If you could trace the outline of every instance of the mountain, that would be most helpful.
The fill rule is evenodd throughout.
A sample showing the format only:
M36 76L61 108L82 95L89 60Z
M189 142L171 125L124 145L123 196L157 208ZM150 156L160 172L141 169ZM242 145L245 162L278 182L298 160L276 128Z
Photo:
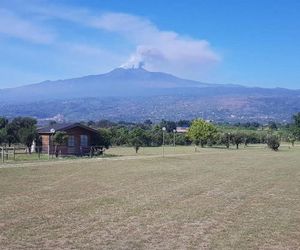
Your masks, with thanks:
M196 88L206 87L210 85L194 81L182 79L169 74L157 72L149 72L142 68L134 68L130 69L118 68L106 74L84 76L84 77L70 79L53 81L45 81L40 83L27 85L15 88L5 89L0 90L0 98L4 103L28 102L55 99L64 99L88 97L112 97L145 96L172 93L180 93L179 89L196 87Z
M265 122L270 120L281 121L288 121L292 114L300 111L300 90L292 90L280 88L269 89L265 88L253 88L229 84L210 84L184 79L168 74L160 72L149 72L142 68L136 68L128 69L118 68L105 74L93 75L77 78L53 81L46 81L14 88L0 90L0 107L3 115L10 117L29 115L41 119L48 119L58 115L70 121L91 119L93 120L104 119L134 121L169 119L177 120L182 119L192 119L196 117L201 117L218 121L227 121L231 122L242 121L256 121Z

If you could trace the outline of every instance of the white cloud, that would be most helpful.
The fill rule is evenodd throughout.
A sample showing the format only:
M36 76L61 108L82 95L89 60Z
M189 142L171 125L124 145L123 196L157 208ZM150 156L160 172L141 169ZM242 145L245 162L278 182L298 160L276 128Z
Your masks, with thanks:
M98 28L113 32L119 33L136 45L136 50L122 66L125 67L137 67L142 64L144 67L152 70L158 70L176 72L189 69L194 70L201 70L201 68L207 68L207 66L217 63L221 60L220 56L214 51L206 40L200 40L182 36L174 32L168 31L161 31L152 23L149 20L139 17L121 13L107 13L98 18L93 19L90 24Z
M0 34L4 34L6 36L20 39L36 43L47 44L52 42L54 38L54 35L37 25L16 15L10 11L5 9L0 9Z

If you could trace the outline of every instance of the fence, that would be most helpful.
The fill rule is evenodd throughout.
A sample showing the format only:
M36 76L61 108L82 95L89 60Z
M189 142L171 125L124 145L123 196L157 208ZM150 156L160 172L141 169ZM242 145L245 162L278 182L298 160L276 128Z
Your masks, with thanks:
M3 163L10 158L13 160L16 160L16 156L19 155L31 155L31 153L27 147L0 147L1 158L1 162ZM41 154L42 150L41 147L36 147L35 152L34 152L38 157L39 160L41 158Z
M21 160L39 160L43 159L48 160L59 157L80 156L87 156L92 157L96 156L103 155L104 151L105 150L103 146L81 147L80 148L79 152L65 150L67 149L63 147L55 147L47 146L42 147L36 146L34 152L29 152L29 149L27 147L13 146L15 147L0 146L1 162L4 163L5 161L14 160L12 161L20 160L18 155L25 155Z

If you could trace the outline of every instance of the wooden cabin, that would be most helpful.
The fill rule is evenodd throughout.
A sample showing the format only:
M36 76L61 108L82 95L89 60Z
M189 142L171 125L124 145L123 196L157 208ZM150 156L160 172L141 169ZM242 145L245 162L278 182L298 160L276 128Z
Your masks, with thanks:
M55 148L61 155L83 155L89 153L90 149L92 145L93 137L97 136L99 132L96 130L87 126L83 125L79 123L66 123L64 124L56 124L45 127L39 128L38 132L41 138L41 142L42 152L46 153L55 154ZM53 141L53 137L58 131L67 133L68 139L66 145L60 145L55 147Z

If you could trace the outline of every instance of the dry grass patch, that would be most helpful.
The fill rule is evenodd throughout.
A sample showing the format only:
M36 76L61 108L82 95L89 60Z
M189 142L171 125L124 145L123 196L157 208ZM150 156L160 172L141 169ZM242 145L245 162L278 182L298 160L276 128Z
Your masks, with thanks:
M18 168L0 168L0 247L5 249L123 249L300 249L300 152L299 148L274 152L263 149L252 148L238 151L232 150L205 149L191 155L175 155L164 158L159 157L134 159L86 160L59 162L45 162ZM180 152L185 153L192 148L185 148Z

